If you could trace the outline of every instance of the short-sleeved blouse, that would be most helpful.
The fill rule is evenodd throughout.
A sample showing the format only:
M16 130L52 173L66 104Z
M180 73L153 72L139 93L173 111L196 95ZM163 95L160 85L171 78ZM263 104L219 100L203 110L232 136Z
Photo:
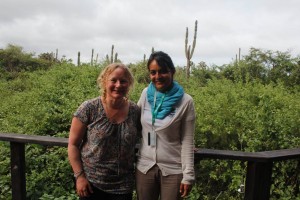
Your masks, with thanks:
M137 134L140 126L139 123L140 111L137 105L133 102L129 102L129 110L127 118L122 122L117 124L110 122L105 113L101 99L99 97L83 102L74 114L74 116L87 125L87 129L86 138L81 150L81 157L85 173L88 180L96 187L109 193L122 194L132 192L134 180L134 171L135 147L137 139Z

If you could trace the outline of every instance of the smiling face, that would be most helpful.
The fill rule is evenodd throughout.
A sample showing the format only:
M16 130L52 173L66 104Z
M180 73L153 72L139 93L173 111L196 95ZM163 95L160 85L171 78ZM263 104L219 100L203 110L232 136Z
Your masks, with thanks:
M121 68L117 68L107 77L106 82L105 88L106 92L106 98L109 99L119 99L125 97L126 97L127 93L128 93L130 84L126 76L125 70Z
M150 78L155 87L158 91L163 92L167 91L172 85L173 81L173 73L169 68L165 67L160 67L155 59L149 65Z

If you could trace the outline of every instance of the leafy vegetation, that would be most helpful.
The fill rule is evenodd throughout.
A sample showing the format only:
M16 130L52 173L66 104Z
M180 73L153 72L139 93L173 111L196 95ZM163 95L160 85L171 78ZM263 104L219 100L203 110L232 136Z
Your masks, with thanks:
M244 151L251 152L290 148L300 148L300 95L299 91L300 79L300 58L291 56L289 52L280 52L264 51L252 48L243 59L223 66L208 66L203 62L192 66L191 76L187 79L184 67L177 67L175 78L194 99L197 118L195 138L196 147ZM51 54L45 53L36 58L31 54L23 52L21 47L11 45L4 49L0 50L0 132L45 135L60 137L67 137L73 112L84 100L99 96L96 79L102 68L106 65L105 61L95 66L84 64L77 66L66 60L58 61L52 59ZM77 199L72 178L72 171L68 163L66 148L56 147L47 147L30 144L26 146L26 165L27 199ZM197 174L197 180L189 199L242 199L243 195L236 190L244 183L246 163L235 161L204 160L196 164ZM271 199L299 199L300 181L299 161L293 160L274 164L273 171L273 184L271 188ZM11 199L11 190L9 165L10 161L9 144L5 142L0 142L0 199ZM136 83L129 97L132 101L137 102L141 92L149 82L145 60L137 63L128 65L135 76Z

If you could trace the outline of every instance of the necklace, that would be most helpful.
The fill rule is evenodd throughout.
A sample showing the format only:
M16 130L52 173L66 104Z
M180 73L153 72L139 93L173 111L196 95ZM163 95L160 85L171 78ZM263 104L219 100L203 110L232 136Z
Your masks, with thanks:
M103 102L105 113L106 115L110 122L111 121L113 123L118 123L122 122L127 114L127 99L123 98L121 102L113 106L114 105L110 105L104 101L104 104Z

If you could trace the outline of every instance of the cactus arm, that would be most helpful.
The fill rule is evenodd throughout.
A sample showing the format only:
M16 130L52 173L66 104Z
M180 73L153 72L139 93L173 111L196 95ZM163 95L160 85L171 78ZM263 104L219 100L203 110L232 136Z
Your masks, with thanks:
M197 32L197 21L196 19L195 24L194 37L192 49L190 57L191 56L192 58L196 44Z
M188 28L186 28L186 32L185 41L185 50L186 58L189 59L188 52L188 46L187 48L188 40Z

